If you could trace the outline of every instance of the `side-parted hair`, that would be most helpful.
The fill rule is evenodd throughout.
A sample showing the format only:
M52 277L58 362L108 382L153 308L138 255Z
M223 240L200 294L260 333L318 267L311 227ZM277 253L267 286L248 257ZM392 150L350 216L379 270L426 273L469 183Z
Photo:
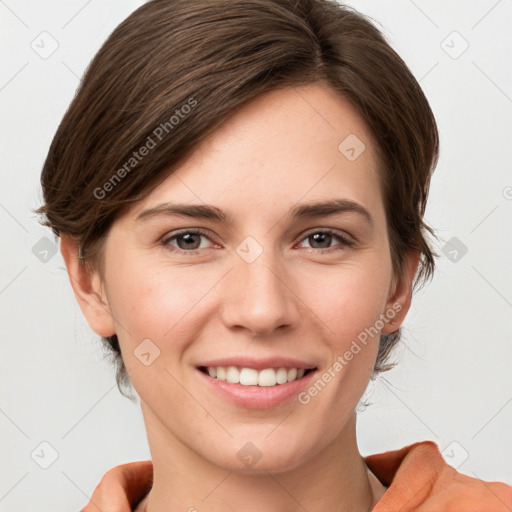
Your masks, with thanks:
M77 242L81 264L88 269L103 272L102 249L111 224L127 207L142 199L170 175L201 141L245 103L263 93L280 88L312 84L326 84L348 99L363 119L376 144L393 267L396 276L403 276L405 258L409 251L420 251L420 263L413 287L433 277L436 254L429 245L428 235L435 237L434 230L423 221L432 173L437 163L439 142L436 123L426 98L411 72L373 23L357 11L330 0L151 0L136 10L114 30L89 65L79 87L54 136L41 175L44 204L36 212L45 216L41 223L50 227L56 236L64 234ZM116 382L121 393L131 399L122 388L131 386L116 337L101 338L116 364ZM400 328L394 334L381 336L373 377L396 366L386 363L401 334Z

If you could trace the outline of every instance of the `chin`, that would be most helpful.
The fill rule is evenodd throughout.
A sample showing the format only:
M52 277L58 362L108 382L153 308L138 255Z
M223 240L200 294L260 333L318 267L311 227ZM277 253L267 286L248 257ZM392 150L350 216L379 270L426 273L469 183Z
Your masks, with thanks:
M223 449L221 453L211 454L210 461L216 465L239 474L264 474L271 473L276 474L291 471L307 461L318 449L313 445L308 447L304 442L304 436L297 435L295 443L289 436L276 436L274 440L265 439L266 433L261 435L261 428L259 436L245 436L246 441L238 442L234 441L229 448Z

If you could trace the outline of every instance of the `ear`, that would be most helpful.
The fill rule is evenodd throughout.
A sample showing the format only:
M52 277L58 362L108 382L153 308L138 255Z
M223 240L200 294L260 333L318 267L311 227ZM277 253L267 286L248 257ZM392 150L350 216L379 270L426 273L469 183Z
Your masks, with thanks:
M410 307L412 296L412 287L415 275L418 267L420 255L419 251L410 251L404 262L404 271L401 280L396 276L393 277L392 283L388 300L384 314L389 318L381 332L384 334L389 334L395 332L403 322ZM395 312L394 317L390 314L386 315L386 312Z
M108 303L101 277L98 271L93 271L83 266L78 257L78 245L76 241L66 236L60 236L60 250L66 265L69 280L81 310L87 321L90 327L94 332L103 337L114 335L116 331Z

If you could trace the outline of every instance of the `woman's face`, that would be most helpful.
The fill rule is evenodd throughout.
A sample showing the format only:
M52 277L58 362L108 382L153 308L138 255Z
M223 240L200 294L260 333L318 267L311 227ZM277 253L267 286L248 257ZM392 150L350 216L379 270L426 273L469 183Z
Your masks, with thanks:
M380 332L393 332L409 305L396 301L384 206L374 145L367 129L353 108L332 90L319 84L269 92L241 109L208 138L178 170L113 224L105 242L105 295L131 381L141 400L150 443L178 445L190 455L236 471L285 471L305 462L347 432L345 427L367 386L376 359ZM260 378L261 386L237 384L209 376L203 367L244 367L239 377L234 369L228 370L228 379L251 384ZM194 208L188 216L171 212L175 206ZM337 202L340 208L311 208L315 203ZM294 368L315 369L297 381ZM285 370L256 372L274 366ZM291 381L270 386L274 379Z

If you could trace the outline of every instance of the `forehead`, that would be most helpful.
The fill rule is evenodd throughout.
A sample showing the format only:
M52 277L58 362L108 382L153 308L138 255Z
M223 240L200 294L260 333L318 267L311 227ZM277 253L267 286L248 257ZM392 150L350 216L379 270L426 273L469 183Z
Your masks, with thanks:
M233 206L235 214L250 213L257 209L261 214L274 207L334 198L344 198L375 207L380 200L380 180L374 143L364 122L350 103L334 90L324 85L310 85L298 87L290 87L265 93L240 108L198 145L193 153L160 185L132 209L133 219L149 206L170 200L194 204L206 203Z

